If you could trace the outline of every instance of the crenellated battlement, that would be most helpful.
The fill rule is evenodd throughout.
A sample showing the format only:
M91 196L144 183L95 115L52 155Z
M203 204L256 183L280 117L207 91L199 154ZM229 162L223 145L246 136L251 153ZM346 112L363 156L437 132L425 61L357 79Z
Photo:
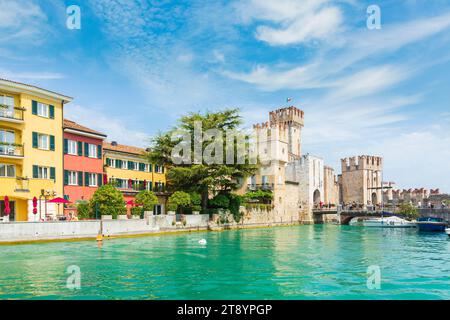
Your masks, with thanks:
M383 166L383 159L382 157L366 155L355 157L348 157L341 160L341 164L342 172L348 171L363 170L382 170Z
M293 125L297 125L303 127L304 125L304 112L294 106L282 108L276 110L269 113L269 121L271 125L278 124Z

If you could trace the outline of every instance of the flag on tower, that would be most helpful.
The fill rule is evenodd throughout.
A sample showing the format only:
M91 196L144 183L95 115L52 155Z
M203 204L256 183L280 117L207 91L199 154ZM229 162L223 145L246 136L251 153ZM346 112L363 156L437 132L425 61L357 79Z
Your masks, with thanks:
M292 98L287 98L287 103L291 102L292 100Z

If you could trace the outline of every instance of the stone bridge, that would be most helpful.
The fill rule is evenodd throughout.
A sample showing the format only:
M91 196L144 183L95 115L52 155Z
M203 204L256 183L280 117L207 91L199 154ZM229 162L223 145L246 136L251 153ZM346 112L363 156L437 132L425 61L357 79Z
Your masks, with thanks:
M338 223L344 225L348 225L351 219L355 217L381 217L383 212L381 211L359 210L339 210L335 208L333 209L317 209L313 210L313 214L314 222L320 224L327 220L326 216L335 216ZM419 217L436 217L441 218L445 221L450 224L450 208L443 209L419 209Z

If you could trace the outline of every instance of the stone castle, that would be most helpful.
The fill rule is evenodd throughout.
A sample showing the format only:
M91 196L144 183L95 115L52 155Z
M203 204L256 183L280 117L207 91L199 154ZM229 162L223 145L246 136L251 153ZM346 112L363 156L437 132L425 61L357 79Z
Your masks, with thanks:
M248 178L247 183L243 184L239 192L244 193L250 190L271 190L273 194L273 212L275 221L314 223L314 210L330 209L335 211L341 204L357 204L364 208L368 206L376 206L384 203L404 201L423 202L432 194L439 193L439 190L412 189L400 191L395 189L395 182L383 183L383 157L368 155L363 155L341 159L341 167L342 173L336 176L334 169L326 164L322 157L309 154L302 154L302 130L304 126L304 112L294 106L290 106L276 110L269 113L269 121L254 125L253 128L256 139L254 147L261 163L259 170L255 175ZM330 214L327 218L334 219Z

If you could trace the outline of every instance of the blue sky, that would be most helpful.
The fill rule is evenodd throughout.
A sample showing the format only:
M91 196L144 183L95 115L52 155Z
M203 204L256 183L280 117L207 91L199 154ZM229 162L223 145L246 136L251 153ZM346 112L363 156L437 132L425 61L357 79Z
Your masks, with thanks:
M187 1L101 0L67 1L0 0L0 76L37 85L75 97L75 101L66 107L66 117L107 133L110 139L126 144L145 146L150 136L173 125L179 115L191 111L239 107L247 124L265 121L270 110L285 106L287 97L292 97L295 105L305 111L304 151L321 156L340 173L339 158L361 154L375 154L385 157L385 180L394 181L401 187L438 187L450 193L450 1L402 0L371 1L293 0ZM66 7L73 4L81 7L82 23L81 30L66 29ZM366 28L367 6L375 4L381 8L382 27L379 31Z

